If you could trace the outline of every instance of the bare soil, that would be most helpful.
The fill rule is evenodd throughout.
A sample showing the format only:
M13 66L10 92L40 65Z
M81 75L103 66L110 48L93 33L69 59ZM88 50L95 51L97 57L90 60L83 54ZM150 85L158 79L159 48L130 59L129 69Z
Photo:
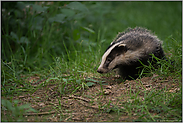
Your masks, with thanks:
M153 89L159 90L160 89L164 89L166 85L166 90L171 93L179 90L180 88L178 80L174 80L170 77L164 80L157 76L156 74L151 77L143 77L142 79L132 80L127 80L123 82L117 77L103 77L107 85L103 85L97 84L93 85L93 86L83 90L80 90L72 94L59 94L58 86L54 84L50 81L50 84L44 87L38 89L32 94L24 93L20 96L15 96L14 99L21 100L22 104L30 103L32 108L36 109L38 111L37 113L31 112L23 114L27 121L44 121L48 122L50 121L55 122L60 121L65 122L70 121L75 122L73 121L84 122L93 122L118 121L123 122L128 121L132 121L138 118L134 113L130 115L125 111L125 107L123 107L123 102L130 101L134 101L129 98L130 91L132 94L138 92L138 98L141 98L143 101L144 90L149 91ZM35 84L35 82L41 78L37 76L31 76L27 81L31 82L35 87L39 84L45 82L43 81ZM124 108L124 112L120 112L120 115L110 109L115 109L115 105L123 111Z

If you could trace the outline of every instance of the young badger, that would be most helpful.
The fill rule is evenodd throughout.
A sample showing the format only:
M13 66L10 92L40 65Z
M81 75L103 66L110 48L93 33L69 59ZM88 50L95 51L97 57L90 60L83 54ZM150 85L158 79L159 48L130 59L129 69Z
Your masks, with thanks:
M102 55L102 60L97 72L102 73L107 73L114 69L119 68L119 72L121 76L127 79L132 79L132 78L136 79L138 76L139 70L142 70L142 64L138 61L140 60L143 64L148 65L148 60L152 61L152 54L158 58L160 59L164 59L165 57L163 50L161 46L161 41L154 35L148 30L140 27L133 28L135 29L129 28L123 32L118 34L117 38L114 40L106 50L103 56ZM153 62L156 62L154 58Z

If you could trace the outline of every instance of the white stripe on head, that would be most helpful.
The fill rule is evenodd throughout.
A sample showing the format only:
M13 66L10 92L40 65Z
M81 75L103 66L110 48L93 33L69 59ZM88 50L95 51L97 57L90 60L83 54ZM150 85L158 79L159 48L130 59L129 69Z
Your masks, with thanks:
M104 62L105 62L108 55L109 55L113 48L117 46L117 45L122 46L126 46L126 44L121 44L121 42L120 42L118 43L117 43L112 46L106 51L102 57L102 61L99 67L99 68L103 66Z

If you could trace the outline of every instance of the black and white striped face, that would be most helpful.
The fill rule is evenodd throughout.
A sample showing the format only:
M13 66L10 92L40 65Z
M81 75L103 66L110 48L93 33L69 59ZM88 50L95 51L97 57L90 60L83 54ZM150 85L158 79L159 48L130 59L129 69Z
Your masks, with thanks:
M126 44L124 44L120 42L118 43L117 43L109 47L102 57L102 60L100 65L97 71L97 72L102 73L106 73L116 68L117 68L117 66L121 64L122 59L126 51L127 51Z

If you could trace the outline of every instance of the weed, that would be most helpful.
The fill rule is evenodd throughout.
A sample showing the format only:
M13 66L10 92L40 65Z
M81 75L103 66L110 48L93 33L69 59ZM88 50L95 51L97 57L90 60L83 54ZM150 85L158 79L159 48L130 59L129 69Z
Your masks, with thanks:
M18 105L19 101L17 100L13 100L12 104L9 100L6 100L2 99L1 106L2 107L1 111L2 121L7 122L18 121L23 122L21 121L25 121L25 118L22 116L26 114L24 113L31 112L36 112L36 110L30 107L30 104L26 104L19 106Z

